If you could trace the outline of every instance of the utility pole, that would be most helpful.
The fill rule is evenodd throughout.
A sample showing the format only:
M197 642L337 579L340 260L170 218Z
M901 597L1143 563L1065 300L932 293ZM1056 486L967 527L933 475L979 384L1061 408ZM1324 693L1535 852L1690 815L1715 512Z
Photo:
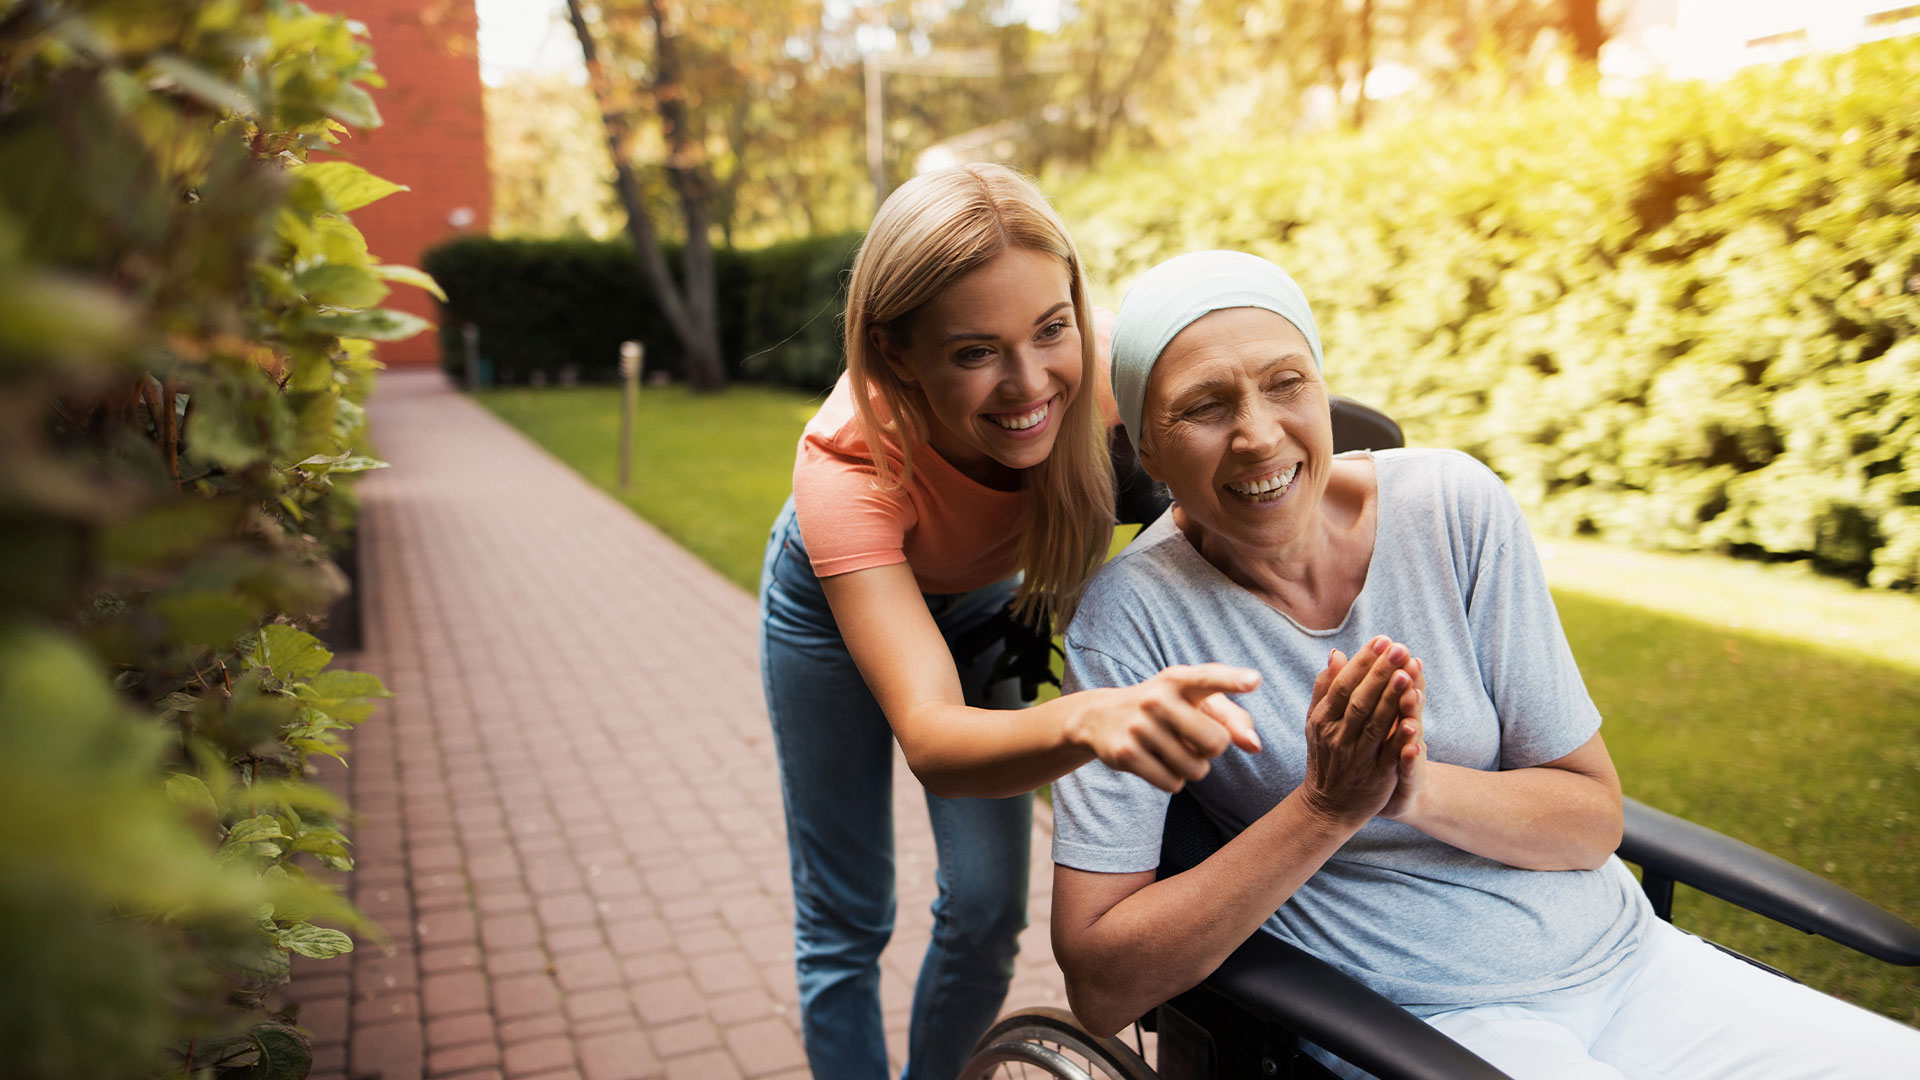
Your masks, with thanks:
M875 214L889 193L886 182L884 155L884 117L881 66L877 54L868 51L863 57L866 110L866 135L868 166L874 193Z

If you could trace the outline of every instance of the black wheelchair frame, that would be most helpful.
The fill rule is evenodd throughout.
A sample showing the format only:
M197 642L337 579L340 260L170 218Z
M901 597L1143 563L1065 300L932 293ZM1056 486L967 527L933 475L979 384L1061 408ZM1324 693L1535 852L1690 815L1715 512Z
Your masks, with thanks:
M1372 989L1305 951L1258 930L1206 979L1140 1018L1138 1026L1157 1035L1157 1063L1153 1068L1118 1039L1093 1037L1056 1009L1015 1010L982 1037L962 1080L990 1075L997 1062L1031 1065L1048 1075L1084 1080L1101 1075L1119 1080L1209 1080L1276 1077L1315 1080L1337 1076L1305 1049L1308 1042L1383 1080L1507 1080L1507 1075ZM1659 918L1671 921L1675 886L1683 884L1785 925L1820 936L1891 965L1920 966L1920 929L1826 880L1765 851L1629 798L1624 801L1624 833L1618 856L1641 867L1641 885ZM1195 867L1226 841L1189 793L1181 792L1170 801L1158 876L1167 877ZM1337 395L1331 400L1335 450L1394 448L1404 444L1401 429L1390 417ZM1115 431L1115 463L1121 522L1149 522L1166 508L1166 499L1138 468L1123 434ZM1743 956L1776 975L1791 977Z

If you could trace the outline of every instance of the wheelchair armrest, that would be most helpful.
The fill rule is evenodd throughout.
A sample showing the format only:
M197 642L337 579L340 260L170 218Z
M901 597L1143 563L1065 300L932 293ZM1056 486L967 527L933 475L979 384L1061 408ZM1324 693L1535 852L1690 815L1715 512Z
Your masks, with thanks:
M1304 951L1261 930L1244 943L1202 985L1268 1022L1278 1024L1374 1075L1399 1080L1507 1080L1500 1071L1431 1026L1353 978Z
M1769 853L1705 827L1626 798L1624 802L1625 828L1619 856L1642 867L1643 873L1679 882L1804 932L1819 935L1886 962L1906 966L1920 965L1920 929L1829 881Z

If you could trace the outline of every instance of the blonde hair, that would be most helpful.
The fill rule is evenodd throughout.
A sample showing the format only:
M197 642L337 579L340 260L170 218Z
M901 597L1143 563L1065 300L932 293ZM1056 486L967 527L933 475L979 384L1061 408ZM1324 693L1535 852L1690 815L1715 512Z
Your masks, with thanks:
M903 486L911 476L914 450L929 439L928 405L919 386L902 381L872 346L870 330L878 329L897 347L906 347L916 312L954 282L1011 248L1042 252L1060 259L1069 274L1072 303L1082 345L1080 390L1064 414L1048 458L1025 472L1032 503L1018 545L1018 562L1025 575L1013 602L1016 615L1033 626L1070 619L1082 585L1106 557L1113 526L1113 484L1105 433L1098 417L1097 352L1079 256L1064 226L1035 184L1004 165L973 164L921 175L896 190L881 207L853 263L845 316L847 366L862 427L883 491ZM884 449L891 444L902 456L897 477Z

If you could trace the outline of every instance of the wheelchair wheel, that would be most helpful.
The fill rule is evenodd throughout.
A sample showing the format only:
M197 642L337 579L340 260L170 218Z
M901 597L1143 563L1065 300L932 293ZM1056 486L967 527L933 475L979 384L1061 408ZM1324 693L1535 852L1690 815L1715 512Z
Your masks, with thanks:
M977 1042L973 1055L960 1072L960 1080L985 1080L995 1078L1053 1077L1062 1080L1155 1080L1156 1074L1136 1052L1113 1037L1095 1037L1083 1029L1065 1010L1039 1007L1013 1012L999 1021Z

